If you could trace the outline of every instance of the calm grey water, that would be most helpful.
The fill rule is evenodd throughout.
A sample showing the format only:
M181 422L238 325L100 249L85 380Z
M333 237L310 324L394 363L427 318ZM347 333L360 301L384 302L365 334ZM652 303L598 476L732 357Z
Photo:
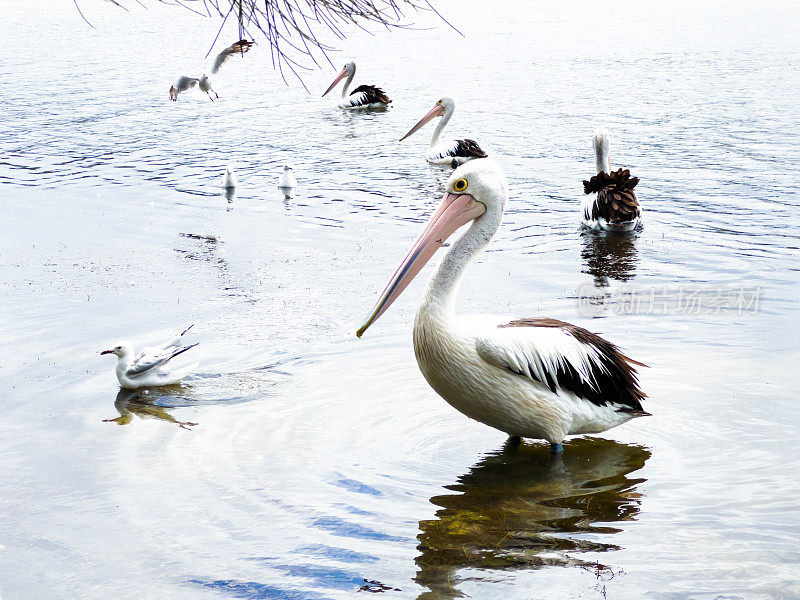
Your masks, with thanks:
M166 92L176 75L200 73L215 24L170 6L124 12L87 0L81 4L98 29L82 24L71 3L0 3L0 215L0 391L0 595L3 599L210 598L337 599L379 593L388 598L800 598L799 312L800 182L800 10L795 4L705 3L437 3L466 37L421 16L418 30L351 36L334 62L358 61L357 82L381 84L396 104L384 114L343 114L320 95L336 73L329 67L304 77L313 94L279 80L264 44L221 73L218 103L190 93L170 104ZM458 303L463 310L566 319L602 333L651 367L641 373L652 417L567 445L562 460L551 460L540 442L509 448L502 434L466 419L432 393L417 370L410 343L411 322L425 282L418 280L361 341L353 333L441 194L449 170L430 167L423 160L431 127L399 144L396 140L445 93L458 102L450 133L473 136L505 166L512 187L507 218L492 246L471 268ZM582 234L577 225L582 179L592 173L591 131L599 123L612 131L612 160L638 174L646 227L632 239ZM111 358L97 353L122 337L142 344L174 333L192 322L199 372L180 387L143 394L119 393ZM297 197L285 202L275 186L283 163L294 164L300 185ZM216 187L225 164L236 164L242 187L230 202Z

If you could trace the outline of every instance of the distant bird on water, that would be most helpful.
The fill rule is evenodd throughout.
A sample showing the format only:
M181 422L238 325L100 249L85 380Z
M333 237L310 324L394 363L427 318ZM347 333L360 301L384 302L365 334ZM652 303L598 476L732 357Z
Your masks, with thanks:
M562 451L561 443L567 435L599 433L646 414L640 403L645 397L637 381L636 367L642 364L626 357L614 344L582 328L551 318L513 319L504 316L455 314L458 287L469 263L488 244L500 226L508 196L507 177L497 164L489 158L471 160L451 174L441 203L393 275L367 320L356 332L359 337L388 309L446 240L461 227L470 224L465 233L451 245L430 280L413 325L413 346L420 370L432 388L452 406L469 417L515 437L546 439L554 454Z
M169 91L169 96L172 101L177 101L179 94L198 85L201 90L207 94L213 102L215 98L211 96L212 91L216 98L220 98L217 92L212 89L211 81L205 73L199 78L194 78L186 76L181 76L171 87ZM215 74L219 71L220 67L233 56L238 54L243 56L250 48L255 43L247 40L241 40L224 49L224 50L217 55L213 64L211 72Z
M634 190L640 179L631 176L629 169L611 171L609 151L610 145L608 129L599 128L594 131L593 142L595 150L597 175L583 181L585 197L581 204L584 225L592 229L623 232L635 230L641 224L641 209Z
M198 344L184 345L182 338L192 327L192 325L176 337L158 346L144 348L137 355L131 343L122 342L110 349L102 351L100 355L115 354L118 358L115 372L121 387L127 389L137 389L142 387L161 386L177 384L191 372L197 365L196 363L179 369L170 370L168 363L175 357L192 348Z
M437 101L434 107L399 140L402 141L417 131L434 118L442 117L434 130L426 157L428 162L435 164L447 164L455 167L475 158L484 158L488 156L473 139L439 140L440 135L454 113L454 101L448 97L443 97Z
M283 192L286 199L293 198L295 190L297 186L297 182L293 172L293 168L288 165L284 165L282 175L279 182L279 189Z
M228 165L223 175L222 180L221 187L226 189L230 189L238 187L238 179L237 175L234 170L233 166Z
M348 96L347 92L355 74L356 66L354 62L349 62L343 68L322 96L327 95L343 78L347 77L346 81L342 90L342 100L338 106L343 109L364 109L385 108L392 102L388 97L380 88L370 85L363 85L359 86Z

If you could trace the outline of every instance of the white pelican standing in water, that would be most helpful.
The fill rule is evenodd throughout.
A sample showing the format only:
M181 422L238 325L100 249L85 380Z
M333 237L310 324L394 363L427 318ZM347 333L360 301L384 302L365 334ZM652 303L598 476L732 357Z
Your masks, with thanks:
M592 229L614 231L632 231L641 224L641 211L639 203L633 190L640 180L636 177L631 177L629 169L611 171L609 152L609 132L604 128L599 128L594 131L593 141L595 149L597 175L583 181L585 197L582 203L583 224Z
M567 435L602 432L646 413L640 404L645 395L638 385L635 365L643 365L624 356L615 345L582 328L555 319L541 318L512 320L490 315L456 315L453 309L460 281L469 261L487 245L500 225L507 196L507 180L502 170L492 159L476 159L458 168L449 179L443 200L391 279L368 319L356 333L360 337L392 304L447 238L463 225L472 222L470 228L450 248L432 277L414 323L413 338L416 360L429 385L453 407L472 418L514 436L548 440L554 454L562 451L561 443Z
M346 81L342 90L342 100L338 106L343 109L365 109L386 108L392 102L388 97L380 88L370 85L363 85L359 86L348 96L347 92L355 74L356 66L354 62L349 62L343 68L322 96L327 95L343 78L347 77Z
M435 117L441 117L433 133L426 157L428 162L435 164L447 164L455 167L475 158L485 158L487 155L473 139L439 140L440 135L454 113L454 101L448 97L442 97L429 112L399 140L402 141L413 134Z

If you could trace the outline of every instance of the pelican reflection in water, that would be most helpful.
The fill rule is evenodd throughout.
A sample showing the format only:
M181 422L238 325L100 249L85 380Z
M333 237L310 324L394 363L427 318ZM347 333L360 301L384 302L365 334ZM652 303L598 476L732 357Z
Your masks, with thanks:
M117 395L114 404L120 416L112 419L104 419L103 422L114 422L120 425L128 425L133 419L133 414L143 418L152 418L167 421L175 424L182 428L187 429L197 425L197 423L186 421L180 421L166 411L186 405L181 399L174 396L161 396L152 393L147 390L133 390L121 389Z
M609 279L624 282L634 277L638 262L637 250L635 244L637 233L622 234L614 232L604 232L586 231L582 233L583 248L581 252L583 263L583 272L593 276L595 287L601 288L608 287Z
M581 552L599 552L617 549L610 536L622 530L615 523L635 519L639 511L640 495L635 488L646 479L630 476L644 466L651 453L642 447L603 439L581 438L570 441L570 451L556 461L538 445L517 444L510 440L503 449L489 454L447 488L452 492L431 498L431 502L440 507L435 519L420 522L416 583L428 589L419 599L462 597L456 585L467 578L458 571L470 569L469 579L474 582L485 576L492 577L487 571L504 571L557 566L609 569L593 561L583 561L574 555Z

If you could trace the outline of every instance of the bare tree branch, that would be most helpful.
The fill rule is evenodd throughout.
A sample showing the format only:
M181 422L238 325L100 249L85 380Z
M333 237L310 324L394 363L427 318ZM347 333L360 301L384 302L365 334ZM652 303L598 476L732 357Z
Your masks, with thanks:
M369 33L367 25L376 24L389 30L410 27L404 12L432 12L454 30L461 34L428 0L149 0L150 2L176 6L201 14L194 6L202 7L207 15L221 20L220 27L209 50L210 54L230 15L235 14L238 18L240 39L250 34L250 30L263 36L268 42L274 66L286 82L283 69L287 68L305 87L298 71L321 66L318 57L333 65L329 53L336 49L320 40L320 33L324 32L345 40L344 26L355 26ZM119 7L126 8L123 4L126 0L105 0ZM127 0L144 6L148 0ZM73 0L82 18L89 23L77 4L77 0Z

